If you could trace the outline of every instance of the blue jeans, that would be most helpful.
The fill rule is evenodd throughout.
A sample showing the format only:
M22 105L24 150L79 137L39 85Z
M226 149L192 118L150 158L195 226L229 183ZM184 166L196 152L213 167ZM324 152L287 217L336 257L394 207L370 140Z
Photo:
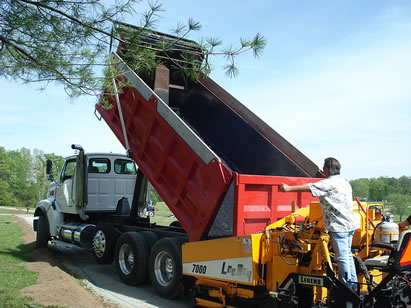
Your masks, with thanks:
M349 288L355 290L356 284L351 282L357 282L356 270L351 250L352 242L354 231L348 232L329 232L331 243L335 253L335 261L337 262L339 279Z

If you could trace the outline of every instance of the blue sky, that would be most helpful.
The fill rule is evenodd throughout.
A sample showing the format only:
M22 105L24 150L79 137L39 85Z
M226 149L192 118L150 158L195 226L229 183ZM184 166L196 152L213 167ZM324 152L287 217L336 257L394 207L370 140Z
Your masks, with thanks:
M185 22L190 16L202 24L201 31L192 35L192 40L210 36L219 38L228 45L236 46L240 37L252 37L259 31L267 40L267 46L261 58L256 60L250 55L245 55L237 59L241 74L235 79L227 78L221 68L223 63L219 59L214 60L214 70L211 77L272 127L314 162L321 167L325 157L334 156L342 162L342 173L349 179L384 176L399 177L403 175L411 176L411 62L411 1L258 1L251 5L249 1L207 1L169 0L163 2L164 11L158 25L158 30L166 32L176 25L177 20ZM45 92L36 91L36 86L19 85L0 79L0 145L9 150L25 147L63 155L71 154L70 144L80 143L88 151L125 152L104 122L99 122L94 115L94 99L83 99L71 104L61 87L50 85ZM127 22L137 24L139 17L128 18ZM142 3L135 8L140 11L147 6Z

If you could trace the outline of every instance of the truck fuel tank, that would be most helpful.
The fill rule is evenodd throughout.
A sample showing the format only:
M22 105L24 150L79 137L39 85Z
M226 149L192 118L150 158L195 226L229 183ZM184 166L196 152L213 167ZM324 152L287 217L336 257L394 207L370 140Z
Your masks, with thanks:
M75 224L72 223L59 226L59 231L58 233L61 240L68 243L74 244L80 246L84 248L91 248L91 240L94 234L95 230L95 225L89 224Z

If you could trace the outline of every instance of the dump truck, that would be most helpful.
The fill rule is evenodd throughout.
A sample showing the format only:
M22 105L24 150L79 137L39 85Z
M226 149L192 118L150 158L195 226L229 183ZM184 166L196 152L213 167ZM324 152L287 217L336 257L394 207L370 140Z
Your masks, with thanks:
M127 157L120 158L135 162L138 167L135 173L127 176L134 177L132 196L123 193L114 198L104 207L93 210L90 185L90 159L95 154L85 154L80 146L73 146L79 150L73 174L76 184L71 183L71 207L63 207L51 192L54 186L64 191L66 179L62 176L51 186L48 199L38 202L35 225L39 246L44 247L48 241L90 247L97 262L104 264L113 262L122 282L132 285L142 284L148 279L161 296L172 298L185 294L193 296L198 306L219 307L244 305L298 307L316 305L354 307L377 302L401 303L407 301L403 282L395 279L407 276L403 267L387 280L401 285L393 292L386 291L380 300L371 290L389 289L384 279L375 282L366 270L365 260L381 257L386 247L368 248L375 243L376 230L370 230L368 220L384 224L380 206L357 205L357 215L362 224L356 237L357 261L366 278L359 286L357 294L347 289L334 276L335 267L329 247L328 238L321 225L321 212L316 198L305 192L281 193L279 187L284 182L295 185L322 180L323 176L315 164L209 77L200 73L196 81L190 81L173 74L174 65L185 62L183 52L201 58L201 49L195 42L156 32L149 32L139 44L140 47L158 50L155 44L169 42L175 47L166 55L160 50L157 55L162 61L152 76L140 76L127 63L127 49L132 47L126 36L112 57L119 75L113 79L114 91L105 91L103 104L96 105L97 116L106 122L127 151ZM175 225L161 226L151 222L143 213L147 212L149 189L151 184L179 222ZM132 31L141 31L129 25L121 24L116 26ZM382 234L391 237L398 236L398 229ZM400 238L407 248L408 239L407 235ZM109 189L109 183L102 186L102 193ZM376 273L383 273L384 267L375 269ZM50 222L55 217L59 217L59 222ZM367 292L367 298L360 292Z

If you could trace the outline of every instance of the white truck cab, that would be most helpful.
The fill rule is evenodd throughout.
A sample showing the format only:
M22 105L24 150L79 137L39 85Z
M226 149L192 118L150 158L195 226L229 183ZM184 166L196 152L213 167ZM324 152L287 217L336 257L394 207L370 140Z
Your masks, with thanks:
M53 161L47 160L47 174L51 182L48 193L47 199L39 201L36 207L35 214L34 229L37 233L36 247L47 247L48 240L86 247L90 247L96 226L104 221L107 215L130 215L131 206L134 198L138 171L134 162L125 155L109 153L85 153L82 147L78 145L72 145L72 149L77 150L77 154L65 158L64 164L60 174L56 178L52 175ZM142 188L140 183L138 195L140 205L135 216L141 218L152 217L154 214L149 195L150 184L146 183ZM141 194L141 189L146 190Z
M55 191L55 199L62 212L76 214L80 212L105 212L110 213L115 212L118 201L123 198L127 198L129 203L132 205L135 182L137 173L135 163L124 155L113 154L109 153L89 153L85 155L85 171L81 177L77 176L77 156L67 157L60 176L53 188ZM79 194L76 190L83 186L84 201L76 200ZM84 181L84 183L76 183L76 181Z

